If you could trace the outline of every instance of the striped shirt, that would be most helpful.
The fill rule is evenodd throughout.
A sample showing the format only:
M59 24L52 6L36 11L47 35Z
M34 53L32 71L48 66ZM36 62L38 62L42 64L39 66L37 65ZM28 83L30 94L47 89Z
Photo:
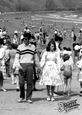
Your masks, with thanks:
M15 58L16 63L20 64L23 63L27 63L25 64L32 63L30 64L34 63L34 60L36 64L39 64L39 59L37 55L35 46L31 44L30 44L26 46L25 45L24 43L18 46Z

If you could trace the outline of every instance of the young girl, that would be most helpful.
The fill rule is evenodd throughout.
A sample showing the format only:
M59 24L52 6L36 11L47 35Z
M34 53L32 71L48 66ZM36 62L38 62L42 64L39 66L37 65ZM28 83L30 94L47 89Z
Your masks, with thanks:
M68 92L68 96L70 96L71 91L71 87L72 73L72 68L73 70L72 65L70 61L70 56L68 54L64 54L63 57L63 62L61 70L62 69L63 70L64 82L64 94L66 92L66 88Z
M46 85L47 91L47 101L54 101L54 94L53 96L54 92L55 86L61 85L62 83L59 73L60 73L59 63L58 65L59 61L59 56L57 55L59 55L57 51L56 50L56 45L54 41L52 39L48 44L46 50L45 52L44 50L44 52L41 59L40 65L42 69L42 75L40 81L40 85Z
M19 69L20 68L16 67L16 61L14 59L13 68L13 74L16 79L16 83L17 87L16 85L16 90L18 93L19 89Z

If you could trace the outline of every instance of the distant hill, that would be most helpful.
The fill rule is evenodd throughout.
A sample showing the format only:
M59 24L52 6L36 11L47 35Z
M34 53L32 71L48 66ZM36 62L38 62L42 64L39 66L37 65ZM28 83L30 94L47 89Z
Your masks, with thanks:
M74 10L78 9L82 10L82 0L0 0L0 12L5 12L20 11L32 11L39 10L37 11L46 10Z

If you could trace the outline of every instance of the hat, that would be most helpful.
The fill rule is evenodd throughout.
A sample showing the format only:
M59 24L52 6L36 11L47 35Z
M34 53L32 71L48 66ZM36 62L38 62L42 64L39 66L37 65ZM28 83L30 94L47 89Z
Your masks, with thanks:
M15 29L14 34L18 34L18 31L16 30Z
M81 49L80 48L80 46L79 45L75 45L74 49L77 50Z

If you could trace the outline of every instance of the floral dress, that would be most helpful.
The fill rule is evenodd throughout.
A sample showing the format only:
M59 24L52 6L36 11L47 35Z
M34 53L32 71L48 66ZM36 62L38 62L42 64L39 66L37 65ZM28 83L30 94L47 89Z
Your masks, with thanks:
M42 56L42 58L40 64L40 65L42 69L42 75L40 81L40 85L48 85L55 86L53 85L57 86L62 84L62 81L60 77L60 73L59 69L60 71L59 67L60 63L59 62L59 57L57 52L49 52L45 51Z

